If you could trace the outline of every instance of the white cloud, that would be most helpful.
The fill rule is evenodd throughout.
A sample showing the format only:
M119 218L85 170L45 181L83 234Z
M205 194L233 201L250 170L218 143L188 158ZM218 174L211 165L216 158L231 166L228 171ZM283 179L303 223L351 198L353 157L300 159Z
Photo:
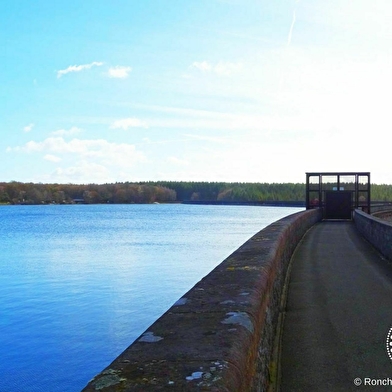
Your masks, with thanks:
M203 72L210 72L212 69L212 65L207 62L208 61L204 61L202 62L194 62L191 66L191 68L194 68Z
M103 64L103 62L93 62L89 64L77 65L69 66L68 68L61 70L57 71L57 78L59 78L64 75L73 72L79 72L88 69L90 69L95 66L102 66Z
M113 67L109 68L108 72L108 76L111 78L127 78L132 70L132 68L131 67L123 66L115 66L117 67Z
M82 132L82 129L76 127L72 127L68 130L60 129L61 130L54 131L53 130L52 135L57 136L65 136L74 135Z
M149 110L156 112L160 112L165 113L176 115L182 115L188 117L214 117L217 115L227 115L224 113L220 113L215 111L209 110L203 110L190 108L176 107L163 106L153 105L134 105L138 108Z
M113 177L110 170L103 165L83 160L77 162L77 165L73 165L68 167L59 167L49 176L48 181L52 182L67 183L98 183L111 182L113 181Z
M184 135L192 139L196 140L209 142L223 144L221 143L226 143L231 140L230 139L230 138L226 136L220 137L216 137L203 135L193 134L188 134Z
M240 63L222 62L220 62L214 66L214 72L218 75L225 76L229 76L242 69L242 64Z
M124 180L131 177L135 166L139 163L147 161L144 153L136 149L135 145L123 143L108 142L102 139L96 139L92 140L75 138L69 141L64 140L62 137L50 137L42 141L31 141L23 145L12 148L7 148L8 153L16 152L20 154L26 153L35 154L42 154L44 160L55 163L61 163L47 180L58 182L98 182L113 181Z
M180 166L187 166L189 165L189 161L172 156L171 156L167 158L167 161L172 164Z
M84 159L93 158L100 161L122 166L126 166L135 162L144 160L144 155L136 150L134 145L122 143L111 143L103 139L87 140L79 139L75 138L68 142L61 137L50 137L41 142L31 141L22 146L18 146L13 148L8 148L7 151L24 152L29 153L44 152L50 156L54 156L51 154L74 154Z
M48 161L56 163L61 161L61 158L57 156L50 154L46 154L43 158Z
M34 126L33 122L32 124L31 122L30 124L26 126L23 128L24 132L30 132Z
M201 62L194 62L190 67L191 69L195 69L201 72L206 73L211 73L215 74L219 76L230 76L234 73L242 69L242 63L226 62L221 61L215 64L208 63L206 60Z
M74 139L70 142L66 142L62 137L50 137L41 142L31 141L27 142L24 146L20 147L20 146L14 148L15 151L20 151L29 153L47 151L47 152L62 153L83 153L87 151L92 147L93 142L98 142L91 140L86 140Z
M135 118L126 118L118 120L117 120L111 124L110 129L117 129L121 128L125 130L129 128L147 128L147 124L143 121L139 119Z

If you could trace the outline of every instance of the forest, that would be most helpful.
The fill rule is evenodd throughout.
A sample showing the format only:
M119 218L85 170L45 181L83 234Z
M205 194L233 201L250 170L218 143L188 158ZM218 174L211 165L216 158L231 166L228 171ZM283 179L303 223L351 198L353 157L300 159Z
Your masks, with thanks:
M299 183L248 183L163 181L157 182L126 182L107 184L88 184L84 185L70 184L58 184L26 183L13 181L11 182L0 182L0 204L64 204L83 203L87 204L110 203L120 204L131 203L159 203L182 202L207 202L240 203L287 202L305 202L305 184ZM392 201L392 185L371 184L371 201Z

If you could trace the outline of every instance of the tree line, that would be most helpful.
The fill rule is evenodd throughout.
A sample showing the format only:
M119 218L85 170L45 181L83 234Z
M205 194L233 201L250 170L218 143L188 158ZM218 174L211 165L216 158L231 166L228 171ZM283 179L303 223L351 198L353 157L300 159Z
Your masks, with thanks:
M89 204L112 203L118 204L129 203L139 203L170 202L176 200L176 194L174 190L160 186L141 184L122 183L108 184L90 184L86 185L66 184L41 184L13 182L7 183L0 183L0 203L5 204L63 204L84 203Z
M126 203L134 203L200 202L256 202L305 202L305 184L299 183L238 183L216 182L184 182L168 181L136 183L127 182L107 184L88 184L84 185L70 184L57 184L25 183L12 181L0 183L0 204L61 204L84 203L88 204L109 203L121 204ZM372 184L371 189L371 201L392 201L392 185L382 185Z

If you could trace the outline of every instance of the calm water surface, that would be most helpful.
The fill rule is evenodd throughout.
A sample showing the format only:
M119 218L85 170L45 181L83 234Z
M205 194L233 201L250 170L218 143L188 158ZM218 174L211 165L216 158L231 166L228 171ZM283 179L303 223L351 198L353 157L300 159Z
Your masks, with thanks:
M303 209L278 207L165 205L84 205L62 206L0 206L0 392L69 392L80 391L90 379L105 367L143 332L182 295L250 237L271 222Z

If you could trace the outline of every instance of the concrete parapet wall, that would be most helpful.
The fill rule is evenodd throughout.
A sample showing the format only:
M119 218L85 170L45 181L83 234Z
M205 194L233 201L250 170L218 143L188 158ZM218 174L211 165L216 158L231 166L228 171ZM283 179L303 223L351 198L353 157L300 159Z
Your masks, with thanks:
M291 215L273 223L252 237L191 289L102 372L91 381L83 391L220 391L265 391L269 383L269 366L273 350L273 344L279 311L280 299L289 262L294 250L306 231L321 218L321 210L309 210Z
M354 215L354 221L359 232L378 250L387 258L392 261L392 223L374 216L365 213L359 210L355 210Z

